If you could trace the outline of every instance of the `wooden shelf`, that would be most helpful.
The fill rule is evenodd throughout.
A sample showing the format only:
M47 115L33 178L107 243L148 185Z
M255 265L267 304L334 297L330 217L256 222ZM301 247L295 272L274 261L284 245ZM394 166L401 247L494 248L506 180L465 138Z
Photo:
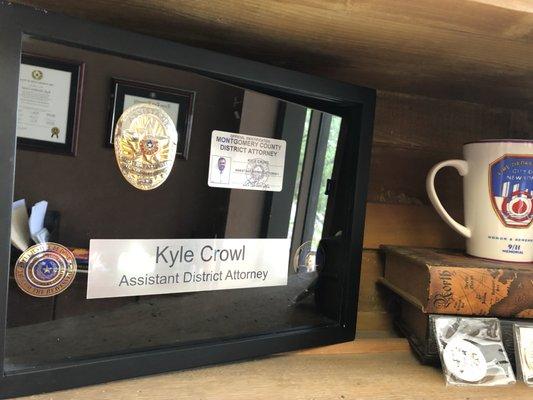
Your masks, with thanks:
M355 1L325 0L238 0L104 0L82 1L56 0L15 0L21 3L109 24L193 45L384 90L419 94L516 108L529 109L533 101L533 52L531 27L533 6L530 0L413 0L401 2L401 6L390 0Z
M398 338L374 338L393 334L391 317L386 311L386 298L374 284L383 268L377 249L382 244L446 247L462 247L463 241L444 224L430 206L425 191L425 177L429 168L438 161L461 157L461 143L469 141L499 137L531 138L533 130L533 30L533 3L529 0L405 0L400 7L392 0L353 1L337 0L97 0L80 2L64 0L14 0L17 2L205 48L378 89L373 150L367 212L358 317L358 332L375 335L349 343L250 361L128 380L33 397L37 399L213 399L445 399L531 399L533 391L522 384L501 388L446 388L440 369L420 365L411 353L406 340ZM444 171L437 186L444 203L458 219L462 216L461 181L454 171Z
M370 399L374 400L387 399L433 400L456 399L484 400L510 398L514 400L531 399L532 390L521 383L509 387L479 388L462 388L446 387L440 369L421 365L411 353L405 339L395 338L374 339L368 338L348 343L275 356L256 360L127 380L31 397L35 400L91 399L108 400L183 399L246 399L292 399Z

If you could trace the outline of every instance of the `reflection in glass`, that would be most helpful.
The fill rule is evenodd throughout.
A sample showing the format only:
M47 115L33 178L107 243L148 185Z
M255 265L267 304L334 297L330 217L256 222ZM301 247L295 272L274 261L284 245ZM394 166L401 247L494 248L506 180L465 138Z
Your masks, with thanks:
M322 237L322 233L326 210L328 197L326 193L328 179L332 176L339 134L340 132L341 118L336 116L332 116L330 124L330 128L327 132L327 143L325 152L320 152L320 154L324 154L324 167L321 172L320 187L318 193L318 201L312 239L312 247L316 250L318 246L319 242Z
M308 252L316 253L328 209L327 182L332 176L342 118L259 93L230 85L192 73L149 63L27 38L22 45L25 52L84 63L86 69L76 157L17 148L14 200L25 199L28 206L47 199L49 207L44 221L52 240L76 250L79 271L73 284L58 296L40 299L26 295L10 280L6 350L6 368L12 371L49 364L173 346L334 324L336 320L312 294L317 277L317 268L294 269L287 264L288 284L284 286L92 300L86 300L87 278L86 250L91 239L196 238L291 238L291 260L297 248L308 241ZM136 190L125 181L117 168L113 149L105 145L109 140L109 124L112 119L112 82L118 78L191 92L195 95L187 158L177 158L166 182L158 188L147 192ZM287 145L282 192L272 192L214 188L207 185L211 132L217 130L286 140ZM20 251L12 248L12 269ZM137 263L138 259L129 259L121 268Z

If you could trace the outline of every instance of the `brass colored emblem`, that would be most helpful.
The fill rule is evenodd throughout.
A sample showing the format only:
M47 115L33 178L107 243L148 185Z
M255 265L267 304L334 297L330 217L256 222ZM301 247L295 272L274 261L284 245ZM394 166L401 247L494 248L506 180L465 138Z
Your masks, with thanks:
M44 242L32 246L21 254L16 263L14 269L14 276L17 284L21 290L30 295L36 297L52 297L64 291L71 285L75 278L77 270L77 264L74 256L69 249L59 244L50 242Z
M37 69L32 71L32 78L36 80L41 80L43 77L43 72L41 70L37 70Z
M114 140L114 146L117 163L120 170L125 179L136 188L142 190L150 190L162 185L171 172L175 158L178 138L176 128L170 116L161 108L155 105L146 103L140 103L127 108L121 116L116 125Z

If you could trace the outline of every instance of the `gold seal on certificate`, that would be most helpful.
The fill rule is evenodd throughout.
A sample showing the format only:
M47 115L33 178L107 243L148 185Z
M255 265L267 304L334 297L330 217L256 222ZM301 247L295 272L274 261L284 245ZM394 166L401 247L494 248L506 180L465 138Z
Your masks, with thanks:
M21 290L30 295L36 297L52 297L64 291L71 285L75 278L77 270L77 266L75 258L71 251L67 248L59 244L50 242L45 242L34 245L22 253L15 264L14 271L14 276L17 284Z
M118 166L125 179L134 187L141 190L151 190L163 184L170 174L175 159L178 137L175 125L170 117L162 108L152 104L140 103L127 108L118 120L115 131L114 149Z

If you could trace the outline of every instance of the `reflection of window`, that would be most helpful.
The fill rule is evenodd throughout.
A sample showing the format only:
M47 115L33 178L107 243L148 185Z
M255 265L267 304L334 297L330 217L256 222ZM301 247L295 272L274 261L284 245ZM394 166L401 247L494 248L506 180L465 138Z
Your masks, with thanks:
M332 175L340 128L342 118L332 115L329 129L325 154L324 165L318 193L318 201L314 225L314 229L312 237L312 248L316 249L321 238L327 203L327 197L326 192L328 179L330 179ZM313 214L308 217L313 217Z
M314 110L307 110L306 119L301 147L291 211L289 235L292 239L293 252L300 245L308 241L312 241L311 250L315 250L322 236L322 231L326 212L328 195L326 193L328 180L331 179L339 134L341 121L340 117Z
M294 195L292 200L290 217L289 228L287 237L291 237L293 233L296 213L298 201L298 197L302 171L305 155L310 118L312 110L311 109L307 109L303 131L298 163L296 175L296 180L294 188Z
M266 205L265 236L271 238L291 238L291 255L303 243L313 241L313 246L310 250L315 250L322 235L325 217L328 204L327 185L332 176L340 128L342 119L336 116L288 103L280 107L276 137L287 141L287 149L284 173L284 191L275 193L271 193L267 199Z

